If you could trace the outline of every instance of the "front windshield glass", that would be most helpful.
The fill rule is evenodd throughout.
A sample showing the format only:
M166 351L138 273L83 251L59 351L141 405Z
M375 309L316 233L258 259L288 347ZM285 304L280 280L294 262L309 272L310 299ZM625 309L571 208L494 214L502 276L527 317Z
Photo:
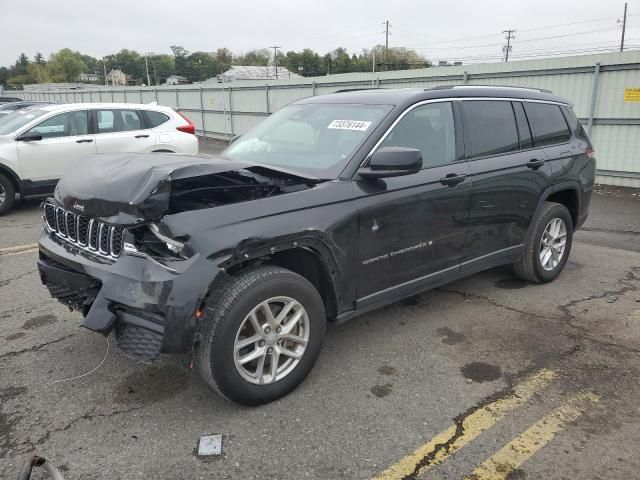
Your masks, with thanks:
M26 108L11 113L5 116L0 116L0 135L6 135L12 133L33 120L47 113L47 110L39 109L32 109Z
M263 164L308 174L320 178L336 178L345 166L352 154L371 133L392 107L388 105L322 104L296 104L284 108L277 112L229 146L223 153L223 157L232 160Z

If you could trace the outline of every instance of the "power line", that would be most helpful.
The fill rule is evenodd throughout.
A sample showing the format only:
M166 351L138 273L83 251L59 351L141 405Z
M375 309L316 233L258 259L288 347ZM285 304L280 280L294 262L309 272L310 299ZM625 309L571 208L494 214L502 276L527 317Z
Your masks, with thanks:
M511 44L511 40L516 38L514 37L515 30L511 29L507 30L503 30L502 34L503 33L506 33L507 35L505 38L507 41L506 45L502 48L505 53L505 62L508 62L509 54L512 48Z

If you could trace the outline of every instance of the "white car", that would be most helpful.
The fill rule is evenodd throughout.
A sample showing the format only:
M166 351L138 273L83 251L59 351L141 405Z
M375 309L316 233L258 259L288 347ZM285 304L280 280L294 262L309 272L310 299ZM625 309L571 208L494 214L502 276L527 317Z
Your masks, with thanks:
M42 196L53 192L58 180L70 165L90 154L120 152L171 152L189 154L198 154L198 141L195 135L195 126L188 118L168 107L149 104L87 103L35 106L14 112L0 119L0 216L12 207L17 193L23 198Z

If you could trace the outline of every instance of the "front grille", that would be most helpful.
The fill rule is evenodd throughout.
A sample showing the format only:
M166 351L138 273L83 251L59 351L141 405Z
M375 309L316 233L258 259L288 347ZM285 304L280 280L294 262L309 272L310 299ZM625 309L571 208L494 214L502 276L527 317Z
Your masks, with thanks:
M91 218L71 212L47 202L44 206L44 218L48 229L67 242L74 244L87 251L115 259L121 255L123 248L123 240L124 228L112 226Z

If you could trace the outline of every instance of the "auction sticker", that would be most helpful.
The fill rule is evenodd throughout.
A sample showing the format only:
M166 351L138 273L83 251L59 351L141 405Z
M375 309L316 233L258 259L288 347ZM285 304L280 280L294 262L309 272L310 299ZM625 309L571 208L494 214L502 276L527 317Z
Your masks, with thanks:
M340 129L360 131L366 131L372 122L368 121L341 120L333 120L328 126L327 128L332 129Z

